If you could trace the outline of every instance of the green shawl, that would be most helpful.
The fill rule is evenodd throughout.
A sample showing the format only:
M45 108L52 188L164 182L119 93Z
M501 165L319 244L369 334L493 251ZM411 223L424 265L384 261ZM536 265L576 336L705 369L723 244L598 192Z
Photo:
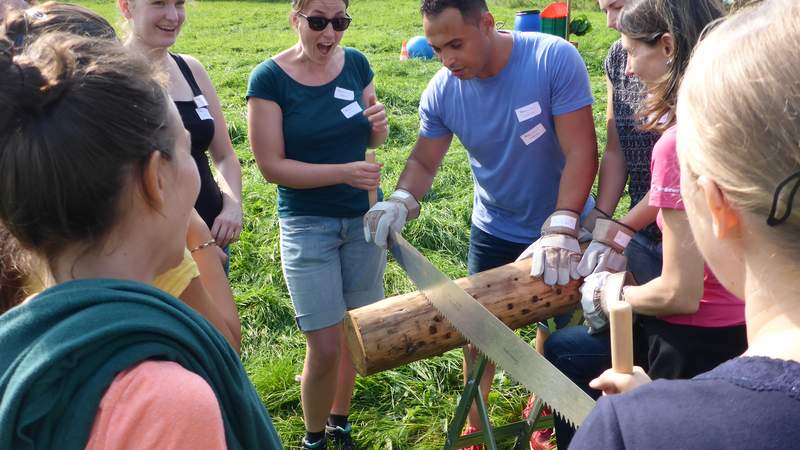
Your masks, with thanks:
M236 353L210 323L180 301L162 291L140 283L117 280L79 280L61 284L45 291L29 302L12 309L0 317L0 449L43 449L84 450L101 398L117 374L145 360L173 361L206 380L215 393L221 409L227 445L231 449L282 449L277 433Z

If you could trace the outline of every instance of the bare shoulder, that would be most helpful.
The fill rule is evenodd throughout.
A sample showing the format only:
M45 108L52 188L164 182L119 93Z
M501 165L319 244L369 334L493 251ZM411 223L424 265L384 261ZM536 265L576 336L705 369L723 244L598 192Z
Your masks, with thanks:
M202 85L207 83L210 84L210 78L206 69L202 63L199 60L192 56L187 54L180 54L181 58L185 61L197 81Z

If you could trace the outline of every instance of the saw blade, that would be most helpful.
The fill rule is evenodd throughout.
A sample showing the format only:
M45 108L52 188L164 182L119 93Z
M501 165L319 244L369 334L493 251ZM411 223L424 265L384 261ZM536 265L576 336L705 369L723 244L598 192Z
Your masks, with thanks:
M398 233L392 233L389 248L394 257L417 287L440 313L471 343L513 379L527 388L561 416L576 426L580 425L596 403L589 396L534 349L519 337L492 313L433 265Z

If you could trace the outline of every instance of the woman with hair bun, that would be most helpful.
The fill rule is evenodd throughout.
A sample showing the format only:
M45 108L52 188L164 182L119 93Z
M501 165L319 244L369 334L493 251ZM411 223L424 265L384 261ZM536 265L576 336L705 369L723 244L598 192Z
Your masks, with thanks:
M11 41L0 39L0 149L0 219L12 235L44 263L56 284L0 317L0 448L112 449L117 448L204 449L281 449L277 434L234 350L211 324L179 300L150 286L156 276L179 263L183 256L188 223L200 183L191 155L189 139L176 109L145 59L132 55L117 42L57 33L40 38L13 55Z
M241 337L239 318L228 280L220 261L226 259L224 252L216 246L206 244L213 241L209 230L199 215L194 211L186 239L187 248L182 261L179 265L158 276L154 281L155 286L183 300L214 324L237 351L240 347ZM14 44L14 51L18 52L41 37L56 32L62 32L99 39L109 39L117 41L115 30L105 19L93 11L78 5L55 2L48 2L22 11L15 11L7 16L3 25L6 35ZM47 273L28 273L27 279L38 282L47 279ZM10 264L14 255L8 254L3 256ZM21 277L22 273L12 272L8 276ZM37 290L25 289L28 295L35 294ZM14 305L9 298L8 308Z
M800 292L798 288L800 244L797 238L800 233L800 139L800 86L795 69L800 65L800 4L795 0L766 0L741 10L710 33L696 49L684 77L677 103L677 136L680 165L680 189L695 242L722 284L745 302L748 348L744 354L690 380L656 381L634 389L650 380L638 366L630 376L609 370L591 384L607 394L627 393L603 397L578 431L570 449L755 449L794 449L800 441L800 393Z

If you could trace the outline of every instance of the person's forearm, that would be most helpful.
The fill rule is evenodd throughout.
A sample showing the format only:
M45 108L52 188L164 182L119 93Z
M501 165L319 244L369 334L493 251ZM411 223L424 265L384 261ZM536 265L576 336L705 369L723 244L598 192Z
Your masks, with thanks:
M557 204L556 209L565 209L574 211L580 213L583 209L590 192L597 170L597 166L596 151L590 152L573 151L567 154L565 166L561 176Z
M699 300L696 293L684 288L678 283L673 283L666 277L662 275L641 286L630 286L625 288L624 298L637 313L654 316L659 316L677 314L693 314L699 308Z
M220 190L225 194L238 203L241 203L242 181L242 177L241 166L239 161L235 154L233 154L216 163L216 167L221 175L219 182Z
M402 189L412 194L420 202L424 196L432 186L437 170L429 168L415 159L411 157L407 162L405 168L399 178L396 189Z
M648 205L650 196L649 192L619 221L635 231L639 231L656 221L656 218L658 214L659 208Z
M599 182L597 196L596 207L603 212L611 216L613 216L625 187L628 176L624 156L620 150L612 151L607 147L600 165Z
M259 165L262 174L267 181L284 186L296 189L308 189L329 186L344 183L344 164L312 164L284 158L270 161Z

